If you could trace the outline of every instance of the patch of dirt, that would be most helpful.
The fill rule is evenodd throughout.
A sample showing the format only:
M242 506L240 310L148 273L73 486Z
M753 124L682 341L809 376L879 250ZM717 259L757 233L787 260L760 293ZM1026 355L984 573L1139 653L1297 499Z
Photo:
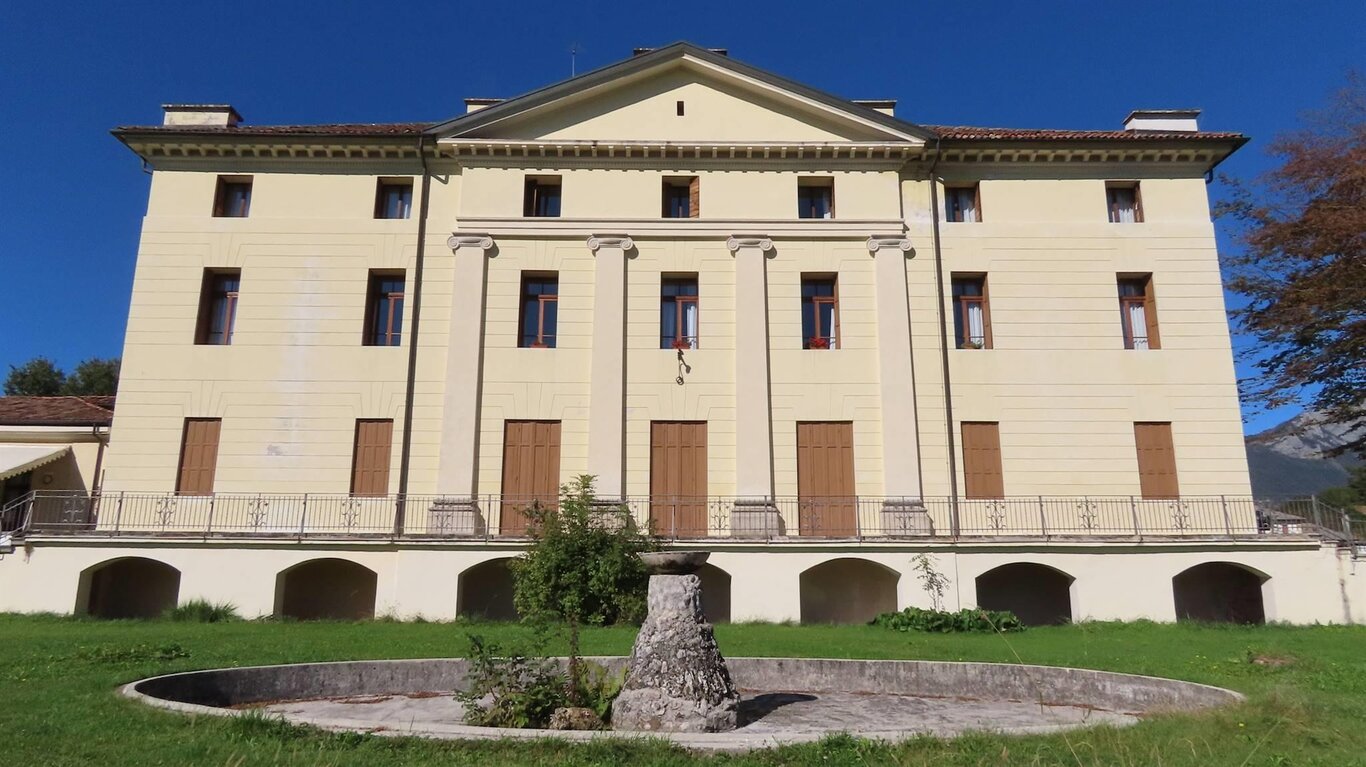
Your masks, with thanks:
M376 695L378 696L341 698L335 699L338 703L350 705L361 705L381 703L391 700L394 697L390 695Z
M431 691L418 691L420 692L407 693L403 696L409 699L427 699L446 696L452 693L443 693Z
M1289 656L1281 656L1266 654L1255 654L1250 659L1250 664L1272 668L1279 668L1289 666L1296 663L1296 659Z

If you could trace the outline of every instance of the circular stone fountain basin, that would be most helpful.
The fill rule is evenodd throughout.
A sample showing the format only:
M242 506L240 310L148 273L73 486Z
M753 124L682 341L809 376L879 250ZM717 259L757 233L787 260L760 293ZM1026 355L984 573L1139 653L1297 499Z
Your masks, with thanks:
M727 665L742 698L739 729L725 733L561 732L476 727L463 724L463 711L450 692L462 686L467 666L463 659L362 661L216 669L154 677L123 686L122 694L151 705L188 713L235 716L245 710L264 710L294 722L330 730L451 739L560 737L579 740L606 737L661 737L694 749L738 751L816 740L832 732L845 732L874 739L897 740L921 734L951 736L974 730L1016 734L1050 732L1104 723L1123 727L1155 712L1190 711L1236 703L1244 697L1230 690L1177 680L1072 668L981 663L768 658L728 658ZM615 672L625 667L625 657L592 658Z

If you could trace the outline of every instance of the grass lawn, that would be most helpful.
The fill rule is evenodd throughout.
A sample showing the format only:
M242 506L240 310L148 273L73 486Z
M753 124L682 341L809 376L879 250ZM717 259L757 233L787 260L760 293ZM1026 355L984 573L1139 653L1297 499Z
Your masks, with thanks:
M1022 737L972 735L946 742L922 739L891 746L844 737L741 756L697 756L664 744L568 744L552 741L462 743L324 733L258 719L193 718L159 711L116 697L115 686L148 675L209 667L332 660L448 656L461 653L467 631L506 641L530 632L516 624L292 623L249 622L198 624L151 621L105 622L55 617L0 615L0 764L19 765L367 765L669 764L823 765L840 764L937 765L1366 765L1366 627L1224 627L1142 624L1092 624L1031 630L1008 636L902 634L871 627L732 625L717 627L718 642L726 655L806 656L1006 661L1075 666L1172 677L1229 687L1250 695L1248 704L1198 715L1156 717L1127 729L1092 728L1061 735ZM626 654L636 632L632 627L589 630L583 647L588 654ZM1258 656L1285 659L1285 666L1251 663Z

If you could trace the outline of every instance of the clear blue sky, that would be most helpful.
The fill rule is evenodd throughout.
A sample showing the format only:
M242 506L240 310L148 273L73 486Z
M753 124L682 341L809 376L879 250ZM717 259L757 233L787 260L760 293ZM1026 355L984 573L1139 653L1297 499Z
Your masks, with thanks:
M107 134L115 125L159 123L162 102L228 102L253 123L435 120L462 113L464 96L510 97L569 75L569 47L577 43L579 72L628 56L631 48L685 40L728 49L738 59L849 98L897 98L899 116L915 122L1020 127L1117 128L1131 108L1203 107L1202 128L1246 132L1255 140L1221 168L1227 173L1248 177L1269 166L1261 147L1342 85L1348 68L1366 69L1366 2L959 2L628 2L253 2L131 2L9 3L0 14L0 120L8 181L0 189L0 371L42 353L68 368L85 357L120 355L147 181L135 156ZM1252 419L1250 432L1271 424L1285 414Z

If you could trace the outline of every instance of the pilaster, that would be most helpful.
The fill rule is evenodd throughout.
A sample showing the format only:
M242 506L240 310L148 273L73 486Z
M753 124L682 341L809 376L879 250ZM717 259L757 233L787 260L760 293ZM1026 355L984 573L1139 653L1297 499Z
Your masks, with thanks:
M632 238L622 235L592 235L586 243L596 256L592 347L590 368L591 380L589 411L588 473L595 475L597 496L603 499L624 498L625 410L625 302L627 253L635 247Z
M441 437L441 446L435 487L437 493L445 497L440 509L442 514L434 514L433 519L438 526L451 528L450 532L472 531L480 525L474 504L479 428L479 404L482 376L487 254L494 246L493 238L488 235L456 232L446 241L453 253L454 262Z

